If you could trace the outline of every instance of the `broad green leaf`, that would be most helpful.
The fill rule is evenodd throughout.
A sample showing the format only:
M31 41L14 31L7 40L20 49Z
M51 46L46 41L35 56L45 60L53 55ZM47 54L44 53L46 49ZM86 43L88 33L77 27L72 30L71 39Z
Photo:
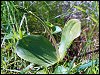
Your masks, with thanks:
M47 67L56 63L57 62L56 51L55 49L49 41L44 37L40 35L29 35L25 37L24 37L20 40L17 42L16 51L17 55L22 58L30 62L40 65Z
M53 27L52 28L53 31L52 34L58 33L62 31L60 27L59 26L55 26Z
M67 69L63 66L59 66L55 69L54 74L67 74Z
M60 58L59 60L62 60L64 58L67 48L69 48L69 47L74 39L78 37L80 35L81 31L81 22L77 19L72 19L68 21L65 25L62 32L61 40L59 48L59 52Z
M99 60L97 59L98 60L93 60L87 63L83 64L80 66L79 67L77 70L78 71L82 70L91 66L97 64L99 64Z

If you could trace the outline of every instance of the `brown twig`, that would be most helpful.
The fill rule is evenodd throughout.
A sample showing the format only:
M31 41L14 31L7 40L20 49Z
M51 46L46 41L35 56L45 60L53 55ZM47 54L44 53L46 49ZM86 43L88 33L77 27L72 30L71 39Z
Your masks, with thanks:
M77 58L81 57L85 55L91 54L92 53L99 52L99 49L98 49L91 51L81 54L75 57ZM73 59L73 57L72 57L68 59L64 59L68 61Z
M87 52L83 54L78 55L77 57L79 57L89 54L94 53L99 51L99 49L95 49L97 50Z

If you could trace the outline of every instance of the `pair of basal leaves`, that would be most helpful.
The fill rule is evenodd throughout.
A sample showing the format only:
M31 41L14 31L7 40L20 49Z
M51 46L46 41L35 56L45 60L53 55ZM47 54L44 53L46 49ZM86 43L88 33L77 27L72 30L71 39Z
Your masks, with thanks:
M52 65L56 63L61 61L64 57L66 52L66 49L69 48L74 39L78 37L80 35L81 31L81 22L77 19L73 19L69 20L66 24L65 22L65 25L63 29L60 43L59 48L56 50L48 40L48 39L40 35L28 35L24 37L18 41L16 47L16 51L17 55L23 59L33 63L47 67Z

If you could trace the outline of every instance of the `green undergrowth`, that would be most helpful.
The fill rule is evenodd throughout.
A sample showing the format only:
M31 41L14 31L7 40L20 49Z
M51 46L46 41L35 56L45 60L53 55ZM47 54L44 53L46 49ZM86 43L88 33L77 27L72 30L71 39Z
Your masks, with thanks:
M98 61L99 63L99 54L98 52L94 52L86 55L87 52L97 50L99 47L99 2L97 1L1 1L1 74L99 74L99 66ZM81 35L73 41L72 45L71 46L67 51L66 49L66 55L63 61L55 64L46 68L45 68L42 66L32 63L29 62L20 58L15 52L16 48L16 44L18 40L28 35L33 35L33 34L37 35L41 35L45 37L51 42L53 46L55 46L55 42L53 41L56 41L56 45L59 46L61 37L62 30L66 22L67 22L71 19L79 19L81 22ZM82 55L83 53L83 56L79 57L75 57L78 55Z

